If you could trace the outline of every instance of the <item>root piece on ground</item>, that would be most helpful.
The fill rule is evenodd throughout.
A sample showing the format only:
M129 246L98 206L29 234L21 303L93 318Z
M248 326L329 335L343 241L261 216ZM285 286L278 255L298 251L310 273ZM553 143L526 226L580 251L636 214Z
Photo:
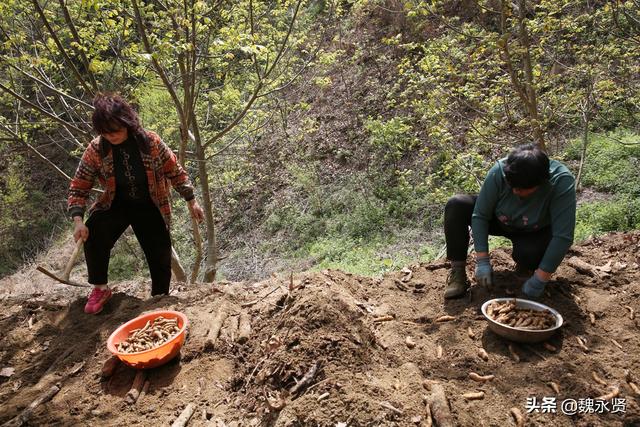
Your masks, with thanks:
M618 386L614 386L610 392L604 395L597 397L596 399L608 401L616 397L620 394L620 390Z
M443 355L443 348L442 346L438 344L436 350L436 357L439 359L441 359Z
M431 409L432 417L438 427L453 427L454 425L448 402L442 385L435 383L431 383L431 393L427 398L427 402Z
M482 390L478 392L471 392L465 393L462 395L464 399L469 400L479 400L484 399L485 394Z
M512 407L510 410L510 413L513 417L515 421L517 427L524 427L525 425L525 418L520 409L516 407Z
M556 395L559 395L560 393L560 389L558 384L552 381L551 381L546 384L554 391Z
M227 311L226 306L223 305L218 311L212 323L206 338L205 345L205 349L210 350L214 349L217 338L227 316Z
M406 343L407 347L411 349L415 347L416 346L416 342L415 341L411 336L407 336L405 340L405 345Z
M578 336L576 336L576 340L578 344L585 352L589 352L589 349L586 344L586 340Z
M632 320L636 319L635 318L635 310L630 306L626 305L624 306L629 312L629 318Z
M468 375L470 379L474 381L483 383L486 382L493 380L495 376L491 374L483 376L478 374L474 372L470 372Z
M134 379L133 383L125 398L126 403L131 404L135 404L138 399L145 382L147 375L145 370L140 369L136 371L136 375Z
M191 403L189 403L182 412L176 420L172 423L171 427L182 427L186 426L189 420L193 414L195 409L194 405Z
M489 356L485 349L483 348L479 348L478 351L478 356L485 361L487 361L489 360Z
M593 372L592 370L591 375L595 382L599 384L604 386L608 386L608 383L600 377L598 375L594 370Z
M435 319L435 322L445 322L452 321L456 320L456 317L449 315L444 315Z
M326 392L320 395L316 398L317 401L321 401L327 398L331 394L328 392Z
M40 405L49 401L59 392L61 388L61 384L55 384L33 401L19 414L11 420L2 425L5 427L18 427L27 424L33 413Z
M309 385L310 382L312 381L316 374L319 366L319 363L316 361L309 370L302 378L302 379L289 389L289 393L292 395L298 392Z
M239 321L238 342L241 343L247 342L251 334L251 317L249 313L243 310L240 314Z
M640 387L633 382L629 381L627 383L629 387L636 396L640 396Z

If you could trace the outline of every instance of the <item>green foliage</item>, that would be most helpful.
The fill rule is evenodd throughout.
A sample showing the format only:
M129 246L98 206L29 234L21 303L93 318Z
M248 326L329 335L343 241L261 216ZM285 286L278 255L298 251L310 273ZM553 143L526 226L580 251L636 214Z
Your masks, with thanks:
M585 162L582 180L583 185L599 191L617 194L640 195L640 175L638 171L640 167L640 150L639 135L628 131L619 131L608 134L595 134L590 137L590 141L585 158ZM568 148L566 154L569 159L579 161L582 145L582 140L573 140Z
M31 182L24 175L23 170L24 160L16 155L0 178L0 228L0 276L4 275L21 265L27 259L33 256L36 248L41 244L45 237L49 235L54 223L58 219L56 215L43 215L38 213L43 211L43 207L47 202L46 196L39 190L34 188Z
M601 193L600 198L593 201L586 201L579 206L577 212L576 241L583 240L591 236L612 231L626 231L640 228L640 176L638 172L640 165L640 154L639 135L629 131L623 130L606 134L593 134L586 153L582 182L584 187ZM579 161L582 144L582 140L574 140L567 149L566 154L567 158L574 161Z
M578 242L596 235L614 231L627 231L640 229L640 198L632 196L625 195L614 197L610 200L584 203L578 207L577 216L575 239Z
M357 240L336 236L328 238L320 238L298 252L298 256L316 260L313 270L321 270L326 268L337 269L355 274L373 276L377 276L389 271L397 270L410 263L415 262L417 258L424 261L433 259L437 249L429 247L424 248L421 253L412 253L406 252L390 253L389 249L398 241L394 238Z
M108 274L110 282L126 280L130 280L142 276L149 277L149 272L147 263L136 239L131 239L130 245L126 245L121 241L126 237L122 237L112 251L112 255L109 262L109 267Z
M406 117L394 117L386 121L380 118L373 118L369 117L364 124L364 128L369 132L370 136L369 143L375 147L382 149L385 157L395 160L399 159L404 155L410 152L418 146L419 140L413 134L410 118Z

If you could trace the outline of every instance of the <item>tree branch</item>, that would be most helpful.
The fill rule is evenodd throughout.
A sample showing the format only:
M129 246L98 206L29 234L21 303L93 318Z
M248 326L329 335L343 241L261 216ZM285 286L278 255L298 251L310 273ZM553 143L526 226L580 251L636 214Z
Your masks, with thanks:
M54 30L51 26L44 13L44 11L39 4L39 0L32 0L37 12L55 43L66 62L69 67L80 83L83 87L88 93L93 94L93 91L86 82L76 67L74 63L68 55L65 49Z
M71 18L68 8L66 7L65 0L59 0L60 6L63 12L64 17L68 27L76 43L80 46L82 45L81 40L77 32L74 24ZM82 49L76 49L79 53L87 72L92 86L95 92L99 91L98 85L90 68L90 64L87 57Z
M74 130L80 133L87 138L91 138L91 134L77 127L72 125L66 121L37 105L23 97L9 88L0 83L0 88L15 98L23 102L32 108L38 111L48 117L61 124L70 130Z
M0 122L0 125L4 131L8 133L16 140L20 142L25 145L28 149L34 153L42 160L54 168L57 172L68 180L71 181L72 178L69 176L50 160L42 154L34 147L28 143L19 135L5 125Z

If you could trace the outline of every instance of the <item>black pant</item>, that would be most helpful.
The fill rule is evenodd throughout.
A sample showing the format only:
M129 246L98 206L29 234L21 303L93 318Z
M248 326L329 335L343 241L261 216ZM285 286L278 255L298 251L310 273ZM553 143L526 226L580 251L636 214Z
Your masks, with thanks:
M447 251L447 258L452 261L466 261L469 241L469 228L477 196L469 195L456 195L446 203L444 218L444 226ZM512 257L516 263L528 269L533 270L537 268L551 239L551 228L547 227L531 232L508 232L503 229L498 219L494 216L489 224L489 235L503 236L511 240L513 247Z
M142 203L122 202L115 201L109 210L94 212L87 221L86 225L89 229L89 236L84 246L84 250L88 272L88 281L92 284L106 284L108 280L108 268L111 249L129 225L131 225L147 259L152 281L152 295L163 294L168 294L171 276L171 241L169 232L157 207L150 201Z

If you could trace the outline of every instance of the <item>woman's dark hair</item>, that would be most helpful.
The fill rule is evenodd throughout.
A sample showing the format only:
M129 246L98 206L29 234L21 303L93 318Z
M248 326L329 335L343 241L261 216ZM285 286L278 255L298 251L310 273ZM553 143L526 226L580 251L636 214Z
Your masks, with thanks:
M128 102L118 94L106 93L98 93L93 100L94 111L92 117L92 122L94 130L100 134L109 133L117 130L123 127L127 128L129 137L133 138L143 152L148 153L148 139L146 133L142 127L138 114ZM102 139L102 145L103 156L107 153L110 148L109 144Z
M504 168L503 167L507 183L513 188L529 189L540 185L548 180L550 176L549 169L549 159L546 153L534 144L526 144L517 147L511 151L507 158Z

